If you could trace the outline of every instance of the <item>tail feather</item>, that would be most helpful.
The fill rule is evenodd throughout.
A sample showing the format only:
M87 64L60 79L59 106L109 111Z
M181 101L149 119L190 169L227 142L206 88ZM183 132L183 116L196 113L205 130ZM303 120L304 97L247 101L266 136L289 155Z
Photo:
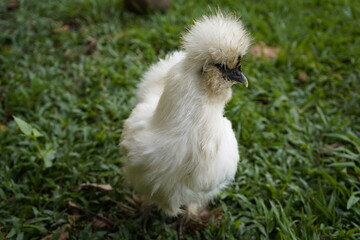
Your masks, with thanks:
M138 103L150 102L154 101L157 103L163 91L169 69L180 61L184 58L184 52L178 51L167 56L164 60L160 60L159 62L151 66L151 67L145 74L142 81L138 84L137 99Z

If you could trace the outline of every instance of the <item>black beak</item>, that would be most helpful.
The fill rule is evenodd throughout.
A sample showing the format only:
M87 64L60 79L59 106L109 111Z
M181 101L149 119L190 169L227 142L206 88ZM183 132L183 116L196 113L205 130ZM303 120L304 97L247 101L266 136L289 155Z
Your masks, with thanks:
M243 73L242 74L241 68L233 68L235 69L231 69L227 70L225 74L223 73L228 79L238 82L242 83L245 87L248 87L248 83L247 79Z
M215 65L221 72L224 79L230 80L242 83L246 87L248 87L248 83L247 79L244 74L243 74L241 69L241 65L232 69L228 69L225 65L219 64L215 64Z

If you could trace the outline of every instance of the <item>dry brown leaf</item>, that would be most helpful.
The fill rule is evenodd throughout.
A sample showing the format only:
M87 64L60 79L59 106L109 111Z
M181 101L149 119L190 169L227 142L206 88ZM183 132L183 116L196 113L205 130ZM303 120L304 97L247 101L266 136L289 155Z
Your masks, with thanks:
M280 48L276 47L272 47L267 45L263 42L259 42L258 44L253 45L251 49L250 50L250 54L256 59L261 58L265 58L274 60L278 58L278 54L280 50Z
M41 240L50 240L52 238L53 234L49 234L51 235L47 235L47 236L42 238Z
M71 52L72 53L71 49L67 48L69 49L66 49L65 53L64 51L64 55L67 57L70 56Z
M68 203L69 206L77 209L79 208L76 204L70 201Z
M308 76L307 73L303 72L300 72L297 76L297 78L299 81L304 83L305 82L308 80Z
M80 212L87 216L91 216L97 218L102 221L106 223L108 226L112 226L113 225L113 221L112 220L105 217L101 215L91 211L83 208L70 201L69 200L68 204L72 209L72 210L75 214L79 214L79 212Z
M69 237L69 233L67 232L61 232L60 236L59 236L58 240L67 240Z
M108 184L99 184L91 183L89 184L80 184L80 189L87 188L93 188L104 191L109 191L113 190L112 186Z
M121 212L131 212L129 213L134 214L136 211L136 209L125 204L117 201L108 197L105 197L106 201L109 201L115 204L119 208Z
M98 217L93 217L92 222L92 227L97 228L103 228L109 226L109 224L101 219L97 218Z
M88 54L93 54L93 53L97 54L99 53L96 48L97 43L97 39L96 39L92 37L88 37L87 39L87 43L85 49L85 53Z
M343 80L343 76L339 74L335 73L334 75L333 73L333 77L339 80Z
M3 131L7 130L8 128L6 125L0 124L0 130Z
M336 148L341 147L341 145L337 143L333 143L335 144L328 145L321 148L319 149L322 151L326 152L331 151L331 150Z
M120 31L114 34L105 35L103 38L107 40L117 40L123 37L124 34L122 30L120 30Z
M41 239L42 240L48 240L52 239L53 235L56 234L57 231L61 231L61 232L58 238L56 239L59 240L65 240L69 239L69 232L66 230L71 227L70 226L69 224L65 224L65 225L60 228L59 228L53 233Z
M66 24L65 25L57 27L52 30L54 34L55 33L59 33L68 32L70 29L70 25Z
M70 224L71 225L75 225L76 222L82 218L82 215L78 213L79 212L75 209L74 208L72 215L68 216L68 221Z
M16 9L20 7L20 3L17 1L11 1L7 3L6 7L7 11L11 11Z

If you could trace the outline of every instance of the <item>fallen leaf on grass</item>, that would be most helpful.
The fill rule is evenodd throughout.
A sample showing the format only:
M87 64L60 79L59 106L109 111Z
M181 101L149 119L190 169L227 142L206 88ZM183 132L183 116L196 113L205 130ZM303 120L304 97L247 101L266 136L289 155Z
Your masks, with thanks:
M66 51L64 53L65 56L70 56L71 52L71 49L66 49Z
M68 221L70 224L71 225L76 225L74 224L82 218L82 216L79 212L79 211L75 209L72 211L72 215L68 216Z
M17 1L11 1L7 3L6 7L7 11L12 11L20 7L20 3Z
M57 240L65 240L69 239L69 232L66 230L71 227L70 226L69 224L65 224L65 225L58 229L53 233L41 239L42 240L48 240L53 239L53 236L58 238L55 239Z
M97 228L103 228L108 226L108 223L104 221L103 220L96 217L93 217L92 222L92 227Z
M301 72L297 75L297 79L301 82L304 83L308 80L308 76L307 73L303 72Z
M253 45L251 49L250 50L250 54L256 59L261 58L265 58L274 60L278 58L278 54L280 50L280 48L276 47L272 47L267 45L263 42L259 42L258 44Z
M92 183L88 184L80 184L79 189L80 190L86 188L93 188L103 191L109 191L113 190L112 186L108 184L99 184Z
M334 79L341 80L343 80L343 76L339 74L336 73L331 76L334 77Z
M68 24L61 26L57 27L52 30L53 33L59 33L68 32L70 30L70 26Z
M83 208L70 201L69 200L68 204L76 214L81 212L83 215L87 216L91 216L97 218L101 221L105 223L107 227L108 226L113 226L113 221L101 215L91 211Z
M69 237L69 233L67 232L61 232L58 238L55 239L58 240L67 240ZM43 240L49 240L53 238L53 234L51 234L47 236L43 238L41 239Z
M117 201L109 197L105 197L104 200L107 201L114 203L118 208L119 212L121 215L125 215L127 217L132 217L136 215L138 211L136 210L138 209L129 206L123 203Z
M71 207L77 209L79 209L79 207L74 203L70 201L69 200L68 205Z
M79 31L80 27L79 24L74 21L69 21L65 23L61 22L56 22L56 27L51 31L54 33L62 33L72 31Z
M64 53L64 56L70 59L73 59L79 56L79 53L77 51L73 51L73 50L68 48Z
M88 37L87 39L87 43L85 49L85 54L90 54L88 55L92 54L97 55L100 53L96 48L97 44L97 39L96 39L92 37Z
M104 39L109 40L117 40L123 37L124 34L123 31L120 31L114 34L105 35L104 38Z
M1 239L7 240L6 239L5 237L8 235L8 232L0 232L1 233L0 237L3 237ZM0 226L1 226L1 225L0 224Z
M328 145L321 148L319 149L324 152L328 152L332 150L333 149L340 147L341 145L337 143L333 143L335 144Z

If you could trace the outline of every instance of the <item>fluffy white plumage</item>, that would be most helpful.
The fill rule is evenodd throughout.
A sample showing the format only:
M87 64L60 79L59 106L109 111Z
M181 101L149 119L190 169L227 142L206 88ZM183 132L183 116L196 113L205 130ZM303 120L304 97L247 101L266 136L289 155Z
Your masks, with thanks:
M130 116L125 122L120 146L123 157L125 179L144 200L155 204L169 215L178 215L181 206L186 206L195 213L197 208L217 195L234 178L239 160L238 146L230 122L223 116L224 106L231 96L231 87L237 80L247 85L246 79L241 72L240 59L246 52L250 42L249 38L240 21L234 17L224 16L220 13L214 16L207 16L197 21L183 37L183 51L175 52L152 66L144 76L142 82L138 85L137 98L137 104Z

